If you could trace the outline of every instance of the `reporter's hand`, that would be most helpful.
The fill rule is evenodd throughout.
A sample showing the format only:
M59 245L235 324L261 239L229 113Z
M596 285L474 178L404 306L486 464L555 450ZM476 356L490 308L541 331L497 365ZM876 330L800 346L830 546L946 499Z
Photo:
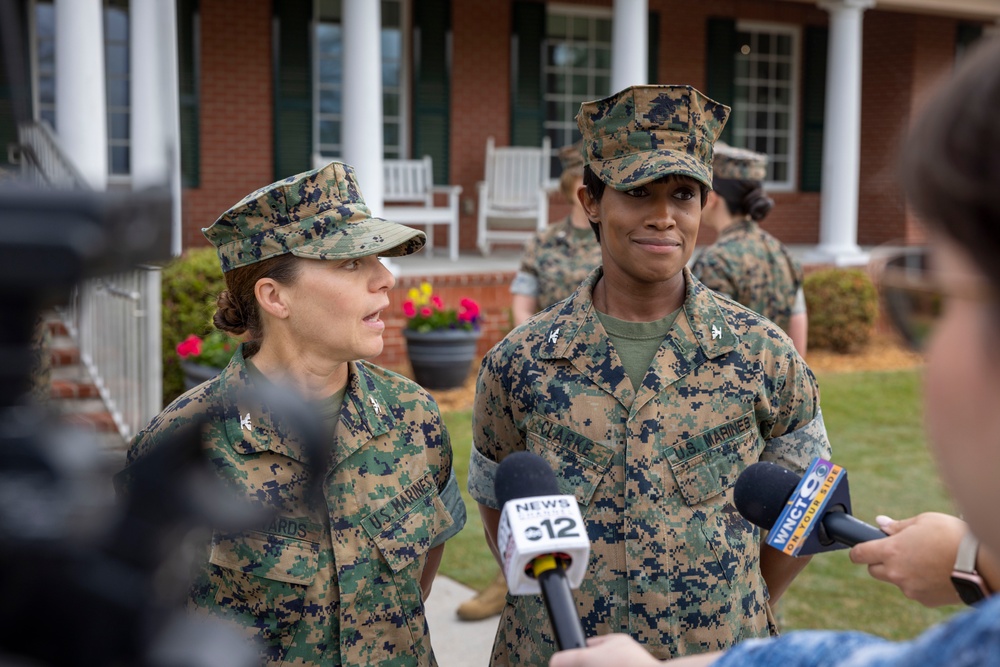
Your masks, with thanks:
M875 579L896 585L905 596L929 607L961 603L960 599L950 579L959 543L968 528L965 522L954 516L928 511L908 519L897 521L884 517L878 517L879 526L890 537L858 544L850 550L850 558L854 563L867 565L870 575Z
M660 667L667 665L674 667L706 667L716 660L722 653L717 652L688 656L664 662L659 661L648 653L644 647L629 636L623 633L587 638L587 648L566 650L555 653L550 660L549 667L605 667L619 665L627 665L631 667Z
M557 652L552 656L549 663L549 667L606 667L612 665L627 665L637 667L659 667L662 663L649 654L641 645L629 636L623 633L587 638L587 648L566 650Z

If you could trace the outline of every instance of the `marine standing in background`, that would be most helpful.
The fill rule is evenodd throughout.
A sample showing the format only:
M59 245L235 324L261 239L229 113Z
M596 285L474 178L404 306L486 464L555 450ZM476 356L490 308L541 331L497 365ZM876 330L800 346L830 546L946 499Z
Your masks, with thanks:
M497 467L510 452L529 450L545 458L556 473L561 493L576 495L592 544L587 573L574 597L586 635L626 632L660 658L708 651L777 632L768 600L775 601L805 564L762 544L760 531L741 518L733 505L732 488L739 474L752 463L769 460L801 473L814 457L831 454L814 376L777 326L750 310L707 289L685 268L693 253L705 198L712 184L712 148L730 111L689 86L635 86L603 99L583 104L577 118L583 137L586 165L581 200L601 243L602 263L567 299L533 317L489 351L480 369L473 412L469 492L479 505L488 541L495 554L500 507L494 488ZM496 665L545 665L555 648L550 622L540 595L511 597L502 614L491 660Z
M807 349L808 324L805 300L802 288L803 276L802 268L780 241L759 226L775 204L763 190L762 181L766 178L767 155L729 146L721 142L715 144L713 187L702 213L702 224L718 232L717 240L700 254L691 267L692 273L704 284L746 306L773 321L791 337L797 351L804 357Z
M362 360L382 353L384 324L379 315L389 307L388 292L396 281L378 257L410 254L424 246L424 232L373 217L362 198L352 167L335 161L325 167L293 176L248 194L203 232L217 249L228 288L218 297L215 327L248 337L219 375L180 396L137 435L128 450L127 465L134 465L168 440L178 428L205 417L203 445L214 470L241 495L278 514L269 524L241 532L215 531L206 561L200 564L189 601L198 610L225 619L261 645L266 665L326 666L331 665L436 665L423 608L447 540L463 528L465 511L453 469L450 438L433 397L411 380ZM248 389L276 387L303 397L322 420L329 442L325 468L316 469L302 441ZM323 502L309 503L307 494L319 475Z

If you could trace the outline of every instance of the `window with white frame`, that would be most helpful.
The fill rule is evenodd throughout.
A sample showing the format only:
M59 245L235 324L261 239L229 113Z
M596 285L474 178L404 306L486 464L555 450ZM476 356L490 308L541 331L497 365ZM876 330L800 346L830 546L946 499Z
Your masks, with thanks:
M105 65L108 136L109 175L113 177L127 177L130 173L130 88L128 0L104 0L104 13ZM55 51L56 45L55 7L52 0L35 0L32 16L33 30L33 68L36 118L47 122L56 129Z
M732 128L732 142L738 146L769 155L767 187L777 191L794 189L795 185L797 109L797 68L800 34L798 27L748 22L737 22L737 50L735 57L735 80L732 116L729 122Z
M552 175L560 172L559 161L555 156L560 148L578 141L581 137L575 118L581 103L610 95L612 17L611 10L581 8L569 6L549 5L547 11L543 72L545 91L545 133L550 138L553 152Z
M314 152L330 157L340 157L342 142L343 40L341 21L341 0L317 0L314 47L315 51L314 138ZM381 0L381 35L384 157L392 159L406 157L407 81L405 52L408 45L405 41L405 20L406 0Z

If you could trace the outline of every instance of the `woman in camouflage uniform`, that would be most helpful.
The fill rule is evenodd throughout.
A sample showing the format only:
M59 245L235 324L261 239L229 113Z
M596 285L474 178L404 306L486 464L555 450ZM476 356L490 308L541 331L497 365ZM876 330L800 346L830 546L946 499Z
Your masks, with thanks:
M268 665L434 665L423 606L447 540L464 525L465 513L453 472L450 440L434 399L412 381L361 360L381 353L384 324L379 315L387 308L394 278L377 257L410 254L423 246L423 232L372 217L362 198L351 167L336 162L257 190L232 207L204 232L218 251L228 289L220 295L214 322L219 329L248 336L222 374L179 397L137 435L128 452L129 466L146 456L179 427L206 416L203 442L215 470L248 498L259 501L275 513L273 521L235 534L217 531L191 594L193 606L228 619L261 644ZM245 390L276 385L290 388L320 414L330 440L325 469L312 469L302 441ZM321 479L324 503L307 502L306 493L316 475Z
M802 285L803 275L801 267L781 242L760 227L759 223L769 214L774 202L764 193L761 183L766 176L767 155L733 147L720 142L716 145L713 163L713 190L709 195L702 213L702 225L716 231L718 235L716 242L704 250L691 267L692 273L707 286L731 298L776 323L791 337L797 351L804 357L806 353L808 321Z
M707 651L777 632L770 607L805 564L761 543L760 531L741 518L733 504L733 486L741 471L759 460L774 461L801 474L815 456L830 457L814 375L773 323L706 288L685 267L693 252L704 200L712 180L712 149L730 110L688 86L634 86L607 98L583 104L577 117L586 151L584 206L599 235L603 261L570 298L530 319L493 348L484 359L478 379L473 416L469 492L478 503L489 543L495 549L500 510L494 487L498 464L511 452L529 450L545 458L555 470L561 493L576 495L592 545L586 577L574 597L586 635L626 632L662 658ZM494 645L493 664L544 665L555 648L551 627L540 596L508 597Z
M527 245L518 271L511 285L513 324L519 326L534 314L570 296L580 284L601 261L600 247L578 195L583 183L583 169L582 144L578 143L563 148L560 153L563 169L560 179L560 192L573 209L566 219L538 233ZM480 620L500 613L505 603L507 587L503 572L499 571L489 586L458 606L457 614L461 620Z

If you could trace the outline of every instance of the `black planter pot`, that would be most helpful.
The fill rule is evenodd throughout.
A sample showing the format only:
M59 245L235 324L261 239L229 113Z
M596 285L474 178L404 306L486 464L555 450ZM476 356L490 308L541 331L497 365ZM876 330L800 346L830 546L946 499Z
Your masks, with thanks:
M409 329L404 329L403 334L407 342L407 351L416 382L427 389L448 389L460 387L468 377L472 360L476 355L477 342L482 332L478 330L443 330L427 332L419 332Z
M223 369L185 361L181 361L180 365L183 372L185 390L191 389L216 376Z

